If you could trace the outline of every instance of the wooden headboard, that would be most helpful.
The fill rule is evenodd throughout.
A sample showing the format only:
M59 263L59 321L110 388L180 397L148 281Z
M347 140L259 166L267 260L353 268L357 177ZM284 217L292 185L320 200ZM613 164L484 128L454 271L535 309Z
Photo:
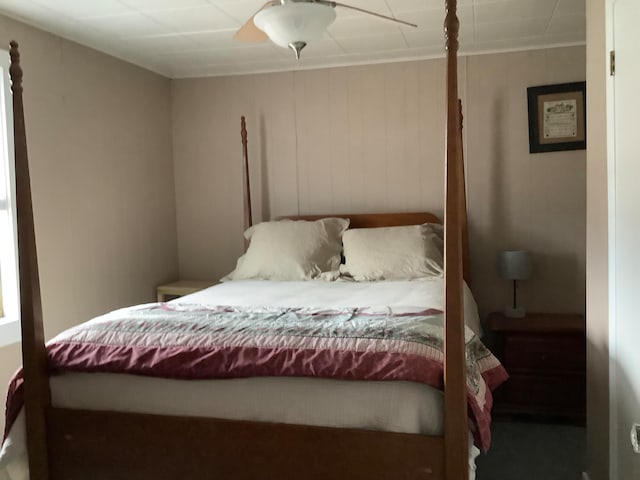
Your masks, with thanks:
M344 214L308 215L279 217L279 219L302 220L312 221L324 218L331 217L345 218L350 219L350 224L349 228L368 228L398 226L417 225L425 223L433 223L442 224L441 220L434 214L427 212L416 212L414 213L404 213Z

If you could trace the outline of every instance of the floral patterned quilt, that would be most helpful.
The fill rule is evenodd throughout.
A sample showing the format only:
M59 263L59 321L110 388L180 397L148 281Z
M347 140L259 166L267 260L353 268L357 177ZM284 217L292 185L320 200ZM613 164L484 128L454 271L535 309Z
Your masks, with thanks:
M288 376L321 377L344 380L413 381L443 389L443 343L442 312L433 310L404 314L359 308L332 310L301 308L247 308L170 303L157 303L117 310L63 332L47 344L50 372L97 372L122 373L179 379L210 379L267 376ZM489 447L492 397L490 392L507 378L505 370L475 334L466 328L467 385L469 414L476 444L485 451ZM10 384L5 435L22 406L22 379L20 371Z

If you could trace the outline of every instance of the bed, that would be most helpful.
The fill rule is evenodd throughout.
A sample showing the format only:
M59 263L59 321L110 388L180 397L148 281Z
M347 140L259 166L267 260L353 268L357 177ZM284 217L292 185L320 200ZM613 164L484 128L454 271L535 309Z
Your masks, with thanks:
M97 355L68 357L66 348L76 348L80 338L106 334L101 318L73 329L45 348L30 188L22 95L22 78L17 43L11 42L11 73L13 94L22 329L23 368L19 402L8 402L15 415L13 423L19 429L20 415L24 415L23 450L15 455L27 454L30 480L73 479L273 478L428 479L463 480L469 478L470 429L468 414L476 414L471 429L478 429L477 405L467 402L474 396L482 400L482 395L469 394L468 384L491 370L497 377L485 379L483 411L490 407L490 384L500 382L500 369L468 363L470 334L465 329L464 275L468 273L466 238L466 208L461 133L461 115L457 83L458 23L455 0L446 1L447 101L446 182L444 234L444 274L437 291L441 292L439 306L420 304L426 311L393 314L386 311L386 317L356 308L354 325L366 325L373 318L382 325L390 317L405 323L418 316L423 327L437 318L443 334L438 340L440 349L429 346L420 347L426 356L440 357L441 369L431 375L434 384L444 388L439 409L440 427L428 421L416 420L413 427L380 425L378 430L371 429L371 419L349 425L331 423L327 418L312 422L298 416L291 421L280 417L254 418L255 413L228 418L214 409L211 416L196 416L192 410L171 411L132 407L118 410L109 403L100 404L94 397L90 406L77 399L63 397L74 390L86 397L86 375L100 375L108 385L110 373L99 369L53 376L61 358L83 359L91 364ZM285 378L286 382L261 391L257 385L249 385L241 396L262 399L265 395L290 388L308 390L316 387L291 385L297 381ZM145 316L161 310L168 315L194 313L188 303L137 307ZM414 217L385 215L369 217L370 226L416 224ZM402 380L398 378L383 378L390 370L374 368L376 375L362 374L358 381ZM360 333L350 339L378 344L389 339L365 336ZM291 365L315 368L318 364L309 362L274 362L284 368ZM136 381L117 386L125 390L140 388ZM134 338L128 339L117 347L136 346ZM288 335L287 341L300 341L306 335ZM434 404L432 392L430 401L418 394L422 405ZM293 308L294 319L310 313ZM272 380L282 382L284 376L271 371ZM313 318L325 319L323 311L312 311ZM337 382L355 380L343 372ZM164 322L173 328L181 322ZM248 362L240 367L264 364ZM242 135L246 154L246 131ZM171 365L183 368L183 361ZM20 449L18 437L12 443ZM330 393L324 385L316 388ZM375 403L369 395L366 404ZM401 388L401 381L390 388ZM141 392L140 397L155 397ZM364 221L366 217L348 216ZM318 413L319 407L307 410Z
M426 435L441 435L443 430L443 396L440 390L416 382L348 381L325 378L295 377L245 377L224 380L190 381L154 377L105 373L67 373L51 377L52 404L59 408L204 417L356 429ZM427 307L442 309L442 278L433 278L420 281L357 282L332 282L316 281L284 282L257 280L230 282L172 301L171 305L235 305L239 307L281 307L334 309L364 307L370 312L391 310L403 314L422 311ZM24 416L20 413L2 454L0 480L26 480L26 445L24 437ZM473 330L479 333L480 325L472 293L467 288L465 298L465 311ZM475 458L480 452L469 434L469 478L475 478ZM182 472L177 461L174 476L181 476ZM174 396L179 396L182 400L177 404Z

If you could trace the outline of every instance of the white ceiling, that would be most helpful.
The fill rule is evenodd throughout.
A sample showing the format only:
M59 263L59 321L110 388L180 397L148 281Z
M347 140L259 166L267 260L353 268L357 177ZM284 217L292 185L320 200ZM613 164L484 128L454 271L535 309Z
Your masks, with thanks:
M443 55L443 36L444 0L342 0L346 3L417 23L418 29L407 27L349 10L337 9L338 18L323 39L308 46L304 51L299 66L290 52L270 44L249 44L234 42L232 34L267 0L0 0L0 13L131 62L173 78L275 71L434 57ZM458 13L461 23L461 53L513 50L550 46L580 44L585 42L585 0L458 0Z

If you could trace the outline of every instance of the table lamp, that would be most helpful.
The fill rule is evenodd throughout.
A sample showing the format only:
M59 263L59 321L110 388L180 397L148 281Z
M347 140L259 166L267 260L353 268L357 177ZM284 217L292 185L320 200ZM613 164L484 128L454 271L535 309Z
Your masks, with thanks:
M525 316L526 312L524 308L517 305L517 281L530 278L532 271L532 262L529 252L521 250L513 251L501 251L499 259L500 268L503 278L513 281L513 302L512 306L506 307L504 311L505 316L509 318L521 318Z

